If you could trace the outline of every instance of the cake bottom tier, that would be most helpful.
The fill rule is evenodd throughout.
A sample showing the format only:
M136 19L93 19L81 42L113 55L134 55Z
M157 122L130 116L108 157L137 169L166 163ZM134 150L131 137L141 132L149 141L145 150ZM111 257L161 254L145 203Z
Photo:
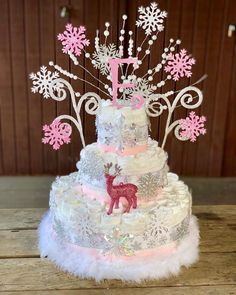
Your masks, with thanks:
M54 231L53 226L52 214L49 210L43 218L39 228L39 248L41 257L47 257L62 269L83 278L93 278L97 281L105 279L120 279L124 281L132 281L139 282L145 279L156 279L176 275L180 270L181 266L189 267L193 263L197 261L198 257L199 231L196 217L192 215L190 219L188 234L178 243L173 243L155 248L136 251L134 256L126 256L110 254L104 254L100 249L82 247L64 240Z

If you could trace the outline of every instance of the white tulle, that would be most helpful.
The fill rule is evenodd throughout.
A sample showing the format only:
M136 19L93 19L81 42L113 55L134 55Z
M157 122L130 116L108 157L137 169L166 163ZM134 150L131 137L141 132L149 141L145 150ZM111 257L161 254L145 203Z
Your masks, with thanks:
M198 256L199 233L197 220L195 216L191 216L190 229L190 234L181 241L175 252L168 254L164 254L160 255L160 253L146 257L136 255L134 259L119 259L119 257L110 260L106 258L101 254L95 256L80 248L80 250L69 246L71 245L59 239L56 235L52 235L50 212L47 212L44 217L39 227L39 248L41 257L47 257L63 270L79 276L82 278L93 278L97 281L105 279L120 279L124 281L131 281L138 282L149 279L156 279L178 274L182 265L188 267L198 260Z

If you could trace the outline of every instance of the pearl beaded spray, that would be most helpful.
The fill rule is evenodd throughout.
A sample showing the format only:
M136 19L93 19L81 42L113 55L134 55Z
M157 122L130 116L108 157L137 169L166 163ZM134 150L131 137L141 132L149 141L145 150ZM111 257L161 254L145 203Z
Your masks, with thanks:
M196 61L186 50L180 48L181 40L169 39L161 54L159 61L151 68L141 75L139 70L142 66L144 60L157 52L152 52L152 45L158 41L159 34L164 30L167 12L160 9L157 3L153 2L147 7L138 7L138 18L136 22L137 29L144 31L145 36L141 43L134 47L134 32L127 29L127 15L122 15L122 23L119 33L119 39L118 44L112 43L110 34L111 26L109 22L105 22L103 34L96 30L94 42L94 51L89 49L90 43L86 36L86 30L84 26L75 27L71 24L67 24L63 33L58 34L57 38L61 42L63 53L67 54L73 64L87 74L88 79L84 79L84 75L80 76L64 69L50 60L49 66L56 70L52 73L46 66L42 66L38 72L30 74L33 85L31 89L33 93L41 93L45 99L51 98L59 102L66 99L69 93L75 115L62 114L52 121L58 124L50 124L51 130L56 126L65 126L69 131L66 141L60 140L55 143L53 137L43 143L48 143L58 148L65 143L70 143L71 129L66 125L61 125L60 119L67 120L74 124L78 130L84 147L85 143L80 115L81 106L85 100L85 112L96 115L100 105L101 97L112 100L113 106L118 108L129 106L134 109L143 107L150 117L159 117L163 112L167 112L167 118L162 145L164 147L169 133L173 130L176 137L180 140L195 140L197 136L205 133L204 120L192 112L189 118L173 121L173 112L178 107L183 107L191 110L199 106L203 99L201 91L193 85L203 80L206 76L189 86L177 91L167 90L169 80L178 81L183 78L190 78L192 74L192 67ZM61 75L70 80L78 80L92 87L101 94L90 92L81 95L80 91L75 91L70 83L59 75ZM82 55L97 70L97 74L91 73L83 64ZM127 36L128 47L123 46ZM106 78L101 80L100 75Z

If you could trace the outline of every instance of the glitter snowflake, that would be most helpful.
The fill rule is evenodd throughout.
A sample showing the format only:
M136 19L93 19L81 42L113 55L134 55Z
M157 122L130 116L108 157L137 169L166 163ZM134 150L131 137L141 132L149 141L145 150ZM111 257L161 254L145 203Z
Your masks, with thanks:
M173 241L181 240L182 238L188 234L189 230L189 220L187 216L180 224L179 224L172 228L170 233L170 237L172 240Z
M155 210L150 213L150 222L148 223L146 232L144 233L144 237L146 234L146 238L148 245L154 239L155 241L155 245L153 246L161 245L167 241L169 237L169 231L167 227L165 225L168 220L168 217L171 216L172 210L173 209L168 209L162 208L161 210L159 209Z
M110 73L110 69L108 61L111 58L118 58L120 57L120 53L119 52L116 48L116 45L114 44L110 44L107 46L104 44L99 46L99 51L95 51L93 54L93 59L92 64L93 64L95 68L100 70L101 74L106 75Z
M58 40L62 41L63 49L61 50L65 53L68 53L69 51L77 56L81 56L81 51L84 47L89 45L90 41L86 39L85 32L86 30L84 26L76 27L74 27L70 24L66 24L66 29L63 33L58 35Z
M99 122L99 120L96 120L96 126L97 130L98 140L100 144L111 145L116 145L120 143L120 133L117 124L114 124L114 122L106 123L102 122L104 123Z
M80 175L86 176L91 180L95 180L99 181L99 182L104 180L104 172L103 174L104 168L104 164L101 157L94 152L92 151L87 151L86 156L81 158L80 162L78 164L77 168L79 169Z
M122 131L122 143L123 145L132 147L136 146L137 142L137 138L135 133L136 129L136 124L133 123L132 125L127 128L127 126L124 126L124 129Z
M181 53L172 54L172 53L168 55L167 60L168 60L167 64L164 69L166 71L164 72L170 73L173 78L174 81L178 81L180 77L185 77L183 76L190 77L191 77L192 73L191 71L193 63L194 65L195 63L195 59L190 57L185 49L183 49L179 52Z
M144 232L143 237L148 247L153 248L162 245L168 241L169 237L169 232L167 227L159 225L158 222L155 222L147 226L147 230ZM148 226L153 225L150 227Z
M125 88L124 93L130 98L135 95L141 95L144 99L148 99L151 94L152 94L154 90L153 89L153 85L150 85L146 79L142 79L140 80L138 79L134 81L129 81L134 84L134 87L132 88Z
M156 175L151 173L147 173L139 178L138 183L138 195L141 197L146 197L148 198L153 197L156 195L158 187L160 186L160 178Z
M148 131L146 125L144 126L139 126L134 123L130 124L132 125L127 124L123 125L122 131L121 132L121 136L122 144L126 146L130 146L132 147L136 146L138 142L144 141L147 140L148 136Z
M42 141L44 144L48 144L47 143L53 146L53 149L58 150L62 144L67 143L67 145L70 141L70 136L72 132L72 130L71 126L67 123L63 123L58 120L54 120L50 125L46 125L46 124L43 126L44 136L42 139Z
M132 241L134 237L132 234L121 234L120 229L118 228L114 228L112 233L107 235L105 235L104 239L105 239L107 243L102 251L103 254L107 254L120 255L130 256L134 255L134 251L131 249L131 245L130 244Z
M51 83L54 79L58 78L59 76L58 72L54 72L48 71L46 66L41 66L40 69L40 71L35 74L36 73L31 73L29 76L32 81L33 79L33 86L30 90L34 93L38 93L43 94L44 99L45 98L49 98L50 96L49 91L49 87ZM58 90L60 86L56 85L54 86L54 90Z
M80 240L84 242L89 242L91 238L93 236L96 229L96 224L94 223L92 218L90 214L84 210L81 210L78 214L76 220L76 228L79 234Z
M135 22L138 27L142 27L145 31L146 35L150 35L153 32L159 32L163 31L164 27L163 23L165 18L167 17L167 13L166 11L162 11L158 8L158 4L154 2L155 3L151 3L151 5L145 8L141 6L138 10L139 12L139 20Z
M190 139L191 142L195 142L197 137L201 134L203 135L206 133L206 129L204 128L204 124L206 120L207 119L203 116L200 117L195 114L196 113L192 111L189 116L184 119L179 120L179 124L181 128L183 131L179 132L182 137Z
M64 228L60 221L54 217L54 222L53 227L59 238L59 239L66 240L68 239L68 237L67 233Z
M132 249L136 251L143 249L142 248L142 243L138 241L134 240L134 241L131 245Z

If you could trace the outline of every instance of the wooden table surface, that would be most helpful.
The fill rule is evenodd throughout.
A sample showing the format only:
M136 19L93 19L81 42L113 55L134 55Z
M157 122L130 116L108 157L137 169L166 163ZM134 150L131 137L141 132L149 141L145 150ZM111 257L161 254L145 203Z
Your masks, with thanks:
M236 206L230 205L217 205L207 206L203 205L193 207L194 214L199 218L201 235L200 256L200 260L189 269L183 268L179 276L161 280L153 281L149 281L141 284L123 283L119 280L105 281L98 283L92 280L86 280L78 278L63 272L58 269L50 262L46 259L40 259L37 247L37 227L42 215L46 209L0 209L0 294L9 295L9 294L64 295L73 294L90 295L111 294L118 295L135 294L139 295L170 294L192 294L190 295L209 294L213 295L222 294L236 294Z

